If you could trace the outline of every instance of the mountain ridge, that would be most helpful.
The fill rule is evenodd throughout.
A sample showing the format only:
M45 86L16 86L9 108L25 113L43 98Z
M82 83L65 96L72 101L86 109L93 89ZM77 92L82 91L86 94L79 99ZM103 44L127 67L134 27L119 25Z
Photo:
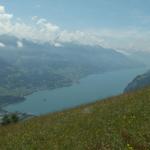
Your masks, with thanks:
M5 85L0 84L0 89L5 87L6 90L11 91L8 89L14 89L13 95L25 95L28 93L31 93L39 89L51 89L64 86L70 85L75 82L88 75L100 73L127 68L131 68L139 66L138 64L122 54L112 49L106 49L101 47L95 46L87 46L83 45L67 44L61 47L57 47L50 45L47 43L43 44L30 42L24 39L20 40L15 37L11 36L12 37L6 36L0 36L0 42L4 43L5 47L0 47L0 58L6 62L10 65L9 69L8 74L1 79L9 82ZM18 41L22 43L22 47L18 47L17 43ZM2 70L6 68L5 66L2 66Z
M136 90L141 89L145 87L149 87L150 85L150 71L147 71L146 73L139 75L132 80L127 86L124 91L125 92L135 91Z

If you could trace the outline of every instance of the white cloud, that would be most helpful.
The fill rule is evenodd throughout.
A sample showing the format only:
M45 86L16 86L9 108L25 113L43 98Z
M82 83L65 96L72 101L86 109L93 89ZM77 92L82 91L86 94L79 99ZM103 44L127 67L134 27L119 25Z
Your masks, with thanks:
M39 16L34 16L30 19L32 19L32 21L37 21L38 17Z
M17 46L18 48L22 48L23 47L23 43L21 41L17 41Z
M139 29L133 28L135 29L101 29L94 31L87 30L81 31L77 30L73 31L70 31L62 29L58 26L51 23L45 19L44 18L40 18L37 16L33 16L31 19L32 23L30 24L25 23L25 22L20 19L15 18L12 14L6 12L5 7L0 5L0 34L6 34L14 36L20 39L25 39L30 40L36 42L40 42L42 43L47 42L54 45L55 46L61 46L65 43L74 43L88 45L100 45L105 47L117 49L122 50L146 50L150 51L150 31ZM17 43L18 47L22 47L23 45L24 44L19 41L19 43Z
M34 25L29 25L20 20L14 18L13 15L6 12L5 13L5 9L3 6L3 14L0 14L0 34L9 34L17 37L21 39L26 39L31 40L35 42L48 42L56 46L60 46L64 43L72 42L82 44L88 44L92 45L97 44L99 45L102 40L96 36L88 33L85 33L81 31L76 31L68 32L70 31L60 29L60 27L49 22L46 19L42 18L38 18L38 16L33 16L31 20L33 21L32 24Z
M63 43L77 43L87 45L101 45L103 40L101 37L95 34L92 34L87 32L77 31L79 30L71 32L65 30L63 31L59 34L57 41L58 39L58 42Z
M142 29L132 28L130 29L126 29L118 30L120 29L113 30L115 29L108 30L110 29L104 29L97 32L104 40L102 44L105 47L107 47L122 50L126 51L133 50L141 50L150 51L150 31Z
M36 24L40 27L41 27L42 32L43 31L54 32L59 30L59 27L55 25L52 24L45 19L43 18L42 18L38 20Z
M0 14L5 13L5 7L1 5L0 6Z
M0 47L4 48L5 46L5 44L1 42L0 43Z

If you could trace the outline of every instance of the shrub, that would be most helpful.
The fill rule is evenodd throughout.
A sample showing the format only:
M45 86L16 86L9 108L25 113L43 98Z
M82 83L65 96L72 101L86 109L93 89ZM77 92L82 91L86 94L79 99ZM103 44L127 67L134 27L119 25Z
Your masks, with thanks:
M10 122L9 114L8 116L7 114L3 116L2 121L2 125L6 125L10 124L11 120Z
M16 123L20 120L19 119L18 115L14 113L14 114L7 115L9 114L4 115L2 119L2 123L0 124L4 125L7 125L11 123Z
M10 117L11 123L17 123L19 120L19 118L17 114L12 114Z

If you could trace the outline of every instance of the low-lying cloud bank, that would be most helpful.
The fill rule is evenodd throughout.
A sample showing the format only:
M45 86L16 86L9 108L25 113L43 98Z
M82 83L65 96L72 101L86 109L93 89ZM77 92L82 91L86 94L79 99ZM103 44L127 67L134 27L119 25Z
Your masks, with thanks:
M6 34L17 37L17 38L30 40L34 42L39 42L43 43L47 42L55 46L61 46L65 43L74 43L88 45L96 45L103 46L109 48L119 49L124 50L149 50L150 52L150 31L146 31L142 29L124 29L120 30L110 29L100 29L96 31L91 31L87 30L83 31L76 30L78 31L70 31L61 29L60 27L51 23L45 19L34 16L31 19L31 23L29 24L26 23L20 19L16 19L16 17L12 16L14 15L7 12L6 11L4 6L0 5L0 35ZM2 43L0 43L0 48L6 46ZM18 43L18 47L22 47L23 45L22 43Z
M49 42L50 44L54 44L55 46L59 46L64 43L68 43L72 42L76 43L92 45L101 45L101 41L103 41L95 35L94 35L80 31L76 31L68 32L70 31L60 29L60 27L49 22L45 19L41 18L39 18L36 16L32 17L32 26L31 24L27 24L20 19L15 19L12 14L7 13L4 6L0 6L0 34L8 34L19 38L20 39L24 39L31 40L35 42Z

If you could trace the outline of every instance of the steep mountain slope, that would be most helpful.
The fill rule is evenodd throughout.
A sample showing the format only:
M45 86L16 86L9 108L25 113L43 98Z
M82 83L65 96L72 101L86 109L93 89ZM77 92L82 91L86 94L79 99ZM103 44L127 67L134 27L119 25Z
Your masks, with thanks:
M0 128L0 149L3 150L15 149L16 150L25 149L31 150L35 149L64 150L86 150L115 150L119 149L124 150L133 150L131 149L140 150L148 150L150 147L150 132L149 128L150 120L150 87L133 93L121 95L116 97L111 98L91 104L68 110L31 119L31 120L17 124L1 127Z
M147 73L137 76L132 82L128 84L129 85L125 88L125 92L133 91L138 89L142 89L144 87L150 86L150 71L147 72Z

